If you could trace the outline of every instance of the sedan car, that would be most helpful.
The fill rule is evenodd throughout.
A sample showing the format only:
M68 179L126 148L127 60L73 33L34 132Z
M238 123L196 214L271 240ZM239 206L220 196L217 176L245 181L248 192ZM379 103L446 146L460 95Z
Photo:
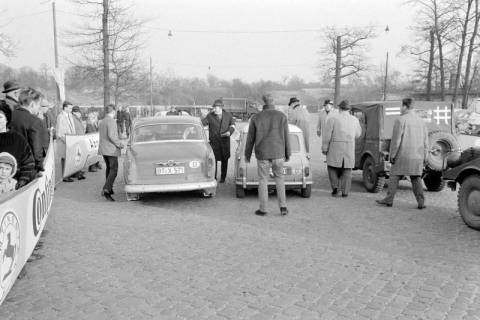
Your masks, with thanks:
M290 124L289 127L290 134L289 138L292 153L289 162L285 162L283 169L285 185L286 189L299 189L302 197L309 198L311 194L311 188L313 181L310 166L310 158L307 154L302 130L296 126ZM257 162L253 151L250 163L246 163L244 154L248 129L248 125L240 133L235 158L235 169L234 173L236 186L236 197L243 198L247 189L258 189L258 185ZM275 188L275 183L272 171L268 183L268 188Z
M141 193L166 192L172 192L200 190L206 198L215 196L217 184L214 176L215 160L213 152L208 142L199 118L188 116L171 116L169 117L156 117L137 119L132 126L132 131L126 151L126 158L124 162L124 168L125 190L128 200L138 200Z

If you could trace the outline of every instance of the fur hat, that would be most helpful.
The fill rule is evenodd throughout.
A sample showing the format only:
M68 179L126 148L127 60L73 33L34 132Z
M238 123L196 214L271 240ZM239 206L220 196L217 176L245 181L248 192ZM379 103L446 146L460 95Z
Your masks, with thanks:
M341 101L339 105L338 105L341 110L350 110L349 100L348 102L348 100L344 100L342 101Z
M290 106L293 104L298 104L300 102L296 97L292 97L291 99L290 97L290 100L288 104Z
M12 172L10 178L14 176L17 170L17 162L14 156L7 152L1 152L0 155L0 163L3 163L8 164L12 166Z

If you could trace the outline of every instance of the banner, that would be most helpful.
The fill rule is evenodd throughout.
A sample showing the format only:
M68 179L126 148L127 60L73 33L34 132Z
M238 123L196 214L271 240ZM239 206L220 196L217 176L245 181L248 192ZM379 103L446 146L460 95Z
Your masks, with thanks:
M68 177L81 170L87 165L95 163L101 159L98 155L99 136L98 132L84 135L66 135L66 151L65 168L63 174L63 178Z
M54 149L52 140L44 162L45 170L41 176L22 188L9 194L0 195L0 305L2 304L20 272L33 251L40 237L46 222L53 201L55 181Z

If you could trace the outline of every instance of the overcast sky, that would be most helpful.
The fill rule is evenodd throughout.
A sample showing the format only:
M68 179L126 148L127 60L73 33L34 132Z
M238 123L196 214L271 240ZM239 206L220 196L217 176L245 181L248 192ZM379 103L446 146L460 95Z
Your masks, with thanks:
M225 79L239 78L246 81L267 80L279 80L296 75L308 81L319 81L318 63L320 59L318 51L322 45L321 33L315 30L328 26L377 26L378 37L370 42L369 62L378 68L385 63L385 53L389 51L390 68L407 74L413 68L411 60L398 55L401 46L412 40L412 33L409 29L414 15L413 9L402 4L402 0L200 0L128 0L135 3L135 13L138 17L151 19L146 26L146 46L142 54L146 68L151 55L154 69L158 72L171 72L179 76L204 78L209 73ZM8 59L1 56L0 61L13 67L30 66L36 69L43 63L52 66L54 62L51 2L43 0L0 0L3 11L2 18L6 25L1 30L10 35L17 43L16 57ZM77 18L74 7L69 0L56 0L59 35L70 28ZM60 44L60 57L71 55L71 50ZM387 24L390 30L387 34L383 31ZM168 30L172 30L173 36L168 38ZM66 61L62 59L62 65L66 67Z

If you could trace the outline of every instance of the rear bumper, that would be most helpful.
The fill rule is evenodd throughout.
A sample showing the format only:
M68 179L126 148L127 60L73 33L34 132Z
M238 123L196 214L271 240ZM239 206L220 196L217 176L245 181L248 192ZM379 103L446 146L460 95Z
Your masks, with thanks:
M218 186L216 180L212 180L214 181L198 182L176 184L152 185L138 184L125 184L125 192L130 193L139 193L162 192L177 192L182 191L203 190L207 190L214 189Z
M312 180L307 180L302 182L300 181L285 181L284 184L286 188L287 189L291 189L304 188L308 185L314 184ZM259 184L258 181L254 181L248 182L240 180L236 180L236 185L242 186L242 187L246 189L251 188L258 188ZM271 187L277 186L276 185L275 181L268 181L268 186Z

